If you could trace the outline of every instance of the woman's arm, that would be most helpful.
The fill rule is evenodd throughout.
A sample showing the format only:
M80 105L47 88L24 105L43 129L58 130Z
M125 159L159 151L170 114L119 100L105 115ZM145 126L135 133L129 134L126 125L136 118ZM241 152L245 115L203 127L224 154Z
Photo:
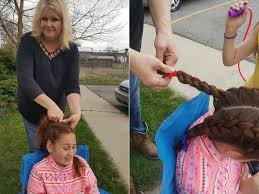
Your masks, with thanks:
M36 97L34 101L46 109L47 109L47 114L50 120L62 122L60 121L63 121L64 114L63 112L57 105L54 101L45 94L43 93Z
M71 116L68 118L63 120L63 122L68 122L72 126L70 127L75 128L81 117L80 97L79 77L79 54L77 46L74 44L72 44L71 49L72 55L71 53L70 63L68 68L66 72L66 78L64 84L64 91L67 98L68 105L71 112Z
M68 118L63 120L63 122L66 122L70 124L72 128L75 128L77 125L81 117L81 113L80 100L80 95L76 93L72 93L68 95L67 98L68 105L71 113L71 116Z
M34 44L32 37L30 37L30 34L25 34L21 39L16 58L16 70L17 76L18 86L24 95L28 97L29 99L33 100L38 96L43 93L42 89L40 87L34 79L34 75L33 77L34 71Z

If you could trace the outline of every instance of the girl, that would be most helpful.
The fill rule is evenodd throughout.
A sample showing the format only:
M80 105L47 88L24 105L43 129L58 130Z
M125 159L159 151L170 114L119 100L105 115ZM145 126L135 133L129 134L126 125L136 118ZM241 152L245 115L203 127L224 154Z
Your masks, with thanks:
M178 79L181 83L188 84L214 97L214 104L215 110L214 114L208 113L204 115L194 123L186 133L181 144L185 149L180 151L177 156L176 175L176 188L179 194L183 193L194 194L233 194L241 192L245 194L247 184L243 184L242 172L244 168L247 174L247 168L244 162L259 159L259 97L259 90L255 89L249 89L244 87L238 88L232 88L226 91L221 90L187 74L178 70L177 75ZM248 193L253 193L250 189Z
M49 152L49 156L48 156L41 161L34 165L30 174L28 185L28 190L27 188L29 194L41 194L45 193L52 194L83 194L99 194L96 177L87 163L84 159L80 157L75 155L76 151L76 137L74 131L67 123L50 121L46 116L41 121L36 135L38 143L41 149L45 149Z
M253 53L256 53L256 66L253 74L250 78L246 83L245 86L249 88L259 88L259 64L258 51L259 31L259 27L258 23L257 23L251 36L249 37L243 42L236 46L235 45L235 41L234 41L237 34L238 29L240 28L245 21L247 16L247 6L248 2L246 1L238 1L230 7L231 9L238 10L242 8L246 9L245 10L243 14L241 16L237 17L227 17L224 37L223 54L223 62L225 66L231 66L238 63L240 61L244 59Z

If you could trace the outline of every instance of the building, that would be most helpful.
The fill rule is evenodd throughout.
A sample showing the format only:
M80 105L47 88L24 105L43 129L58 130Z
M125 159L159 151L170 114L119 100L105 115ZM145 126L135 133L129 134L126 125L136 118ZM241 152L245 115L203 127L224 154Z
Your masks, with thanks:
M83 66L93 68L98 68L102 67L107 68L111 68L114 61L114 57L112 56L99 55L97 56L90 54L86 52L79 52L80 58L80 65Z

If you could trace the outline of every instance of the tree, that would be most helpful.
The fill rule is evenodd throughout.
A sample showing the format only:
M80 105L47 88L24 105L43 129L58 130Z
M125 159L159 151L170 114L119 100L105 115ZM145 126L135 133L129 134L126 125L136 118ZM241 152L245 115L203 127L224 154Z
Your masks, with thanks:
M73 40L108 40L111 34L118 31L122 29L126 22L118 21L117 17L119 12L122 8L126 6L127 2L126 0L66 0L67 4L71 17L71 23L73 35ZM20 39L23 33L31 30L31 25L32 17L34 13L36 5L38 1L34 0L0 0L0 24L5 38L16 48L18 47Z

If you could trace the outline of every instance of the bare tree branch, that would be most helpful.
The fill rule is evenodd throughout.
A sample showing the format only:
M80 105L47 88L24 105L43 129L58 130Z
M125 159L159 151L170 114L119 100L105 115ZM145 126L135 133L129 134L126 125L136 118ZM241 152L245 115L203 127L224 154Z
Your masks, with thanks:
M73 33L73 39L76 40L80 39L83 40L111 40L111 34L120 31L125 24L125 22L118 22L118 14L121 9L126 5L127 1L125 0L65 0L68 4L69 11L71 15L71 25ZM33 13L35 9L36 1L34 0L0 0L0 23L2 27L3 32L13 43L16 47L18 45L23 32L31 31L31 24Z

